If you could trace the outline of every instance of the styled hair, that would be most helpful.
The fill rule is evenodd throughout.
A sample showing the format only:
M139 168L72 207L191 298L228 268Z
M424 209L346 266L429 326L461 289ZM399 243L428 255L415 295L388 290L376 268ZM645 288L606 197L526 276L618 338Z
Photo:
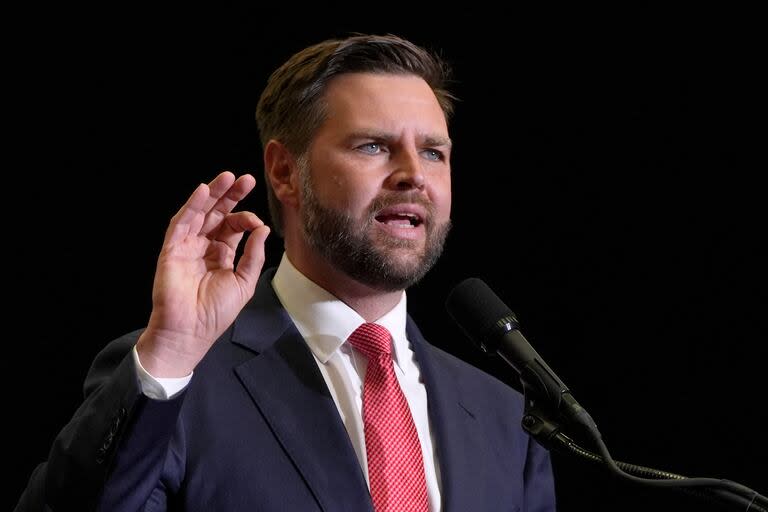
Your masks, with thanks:
M298 160L304 156L314 135L326 118L326 106L324 95L330 80L339 75L349 73L368 73L406 75L413 75L421 78L429 85L448 120L452 114L454 97L446 88L451 73L448 65L436 54L394 35L355 35L347 38L327 40L299 51L272 73L257 105L256 118L263 149L271 139L279 140ZM281 205L267 176L266 180L269 207L274 230L281 236L283 232Z

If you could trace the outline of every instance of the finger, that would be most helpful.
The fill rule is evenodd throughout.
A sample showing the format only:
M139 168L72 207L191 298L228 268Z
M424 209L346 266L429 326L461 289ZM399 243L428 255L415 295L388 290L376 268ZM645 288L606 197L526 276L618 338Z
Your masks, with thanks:
M234 253L245 232L254 230L264 225L264 222L257 216L251 212L243 211L234 213L227 215L212 239L226 244Z
M200 230L200 234L207 236L212 233L215 233L222 221L235 207L244 198L252 191L256 184L255 178L249 174L245 174L237 179L223 194L218 197L213 206L207 214L204 222Z
M229 171L225 171L216 176L209 184L200 184L195 190L187 201L173 217L167 230L164 243L174 242L184 238L190 233L198 233L208 212L215 205L219 198L229 190L235 180L234 174Z
M244 251L235 270L235 275L240 279L248 297L252 296L259 278L265 259L265 242L270 232L270 228L264 224L252 231L245 245Z
M229 171L223 171L212 180L208 185L210 189L210 195L205 204L204 208L206 215L214 207L219 199L226 194L236 181L235 175Z
M164 243L167 244L177 241L185 237L189 232L190 225L195 222L196 218L200 219L204 218L204 207L209 198L210 190L207 184L201 183L193 192L186 202L172 218L166 232Z

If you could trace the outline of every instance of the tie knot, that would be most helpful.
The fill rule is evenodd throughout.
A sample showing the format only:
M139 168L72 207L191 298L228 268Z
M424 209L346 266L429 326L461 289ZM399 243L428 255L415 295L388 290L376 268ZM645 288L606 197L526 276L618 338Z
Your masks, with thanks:
M348 340L354 347L370 359L384 355L389 355L391 352L391 333L384 327L374 323L364 323L355 330L350 336Z

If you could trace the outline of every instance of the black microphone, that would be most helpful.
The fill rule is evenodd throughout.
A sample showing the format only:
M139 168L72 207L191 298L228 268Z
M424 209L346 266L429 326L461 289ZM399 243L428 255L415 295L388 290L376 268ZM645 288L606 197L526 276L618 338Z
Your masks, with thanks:
M450 293L446 301L446 310L467 336L485 352L498 355L517 371L523 386L528 404L537 408L566 418L591 429L596 427L590 416L573 397L568 388L557 376L528 342L519 330L519 324L515 315L488 286L485 282L477 278L469 278L457 285Z
M522 335L516 316L483 281L477 278L469 278L457 285L450 293L446 301L446 309L465 334L485 352L498 355L518 372L525 392L525 412L522 423L525 430L548 449L555 447L566 448L569 452L594 462L605 462L614 473L633 482L660 487L677 487L683 489L702 489L727 502L758 511L768 511L768 499L755 491L735 482L727 480L707 478L690 478L650 468L615 461L610 454L593 420L572 396L569 390ZM569 420L586 428L599 448L599 455L582 448L561 432L558 420Z

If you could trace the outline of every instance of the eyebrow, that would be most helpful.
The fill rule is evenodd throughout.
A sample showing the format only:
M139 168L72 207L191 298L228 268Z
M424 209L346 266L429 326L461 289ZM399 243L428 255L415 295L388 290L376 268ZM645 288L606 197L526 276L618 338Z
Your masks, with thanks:
M360 131L349 134L346 139L351 141L357 139L370 139L383 141L390 144L396 141L397 137L388 132L368 131ZM431 135L419 134L419 137L426 146L445 146L450 147L452 146L452 142L450 138L446 137Z

